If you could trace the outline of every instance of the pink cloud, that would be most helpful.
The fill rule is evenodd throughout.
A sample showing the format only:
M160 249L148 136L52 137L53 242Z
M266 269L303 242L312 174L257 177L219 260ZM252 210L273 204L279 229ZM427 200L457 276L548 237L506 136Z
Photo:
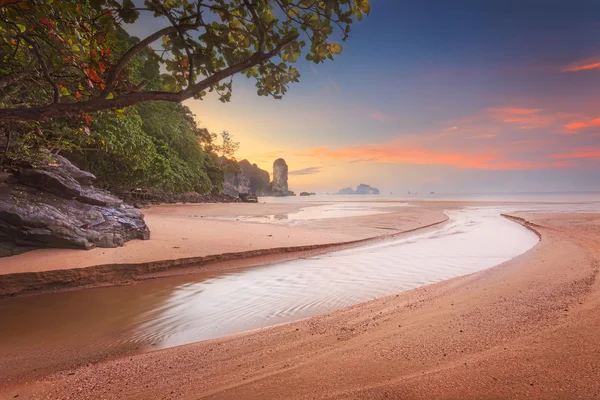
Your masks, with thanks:
M537 108L531 108L509 107L504 108L489 108L484 111L491 113L497 113L507 115L531 115L539 113L544 110Z
M595 58L579 61L571 64L561 69L561 72L576 72L596 69L600 68L600 57L595 57Z
M374 120L381 122L385 122L396 121L397 119L395 116L377 111L373 111L368 114L369 117Z
M595 119L584 121L577 121L566 124L564 126L566 133L570 133L577 134L579 130L586 129L594 127L599 127L600 125L600 117Z
M489 139L493 138L497 136L496 134L480 134L482 135L478 135L470 136L471 139Z
M577 159L596 158L600 158L600 150L593 148L587 148L589 149L584 149L576 151L570 153L554 154L550 156L550 158L557 159Z

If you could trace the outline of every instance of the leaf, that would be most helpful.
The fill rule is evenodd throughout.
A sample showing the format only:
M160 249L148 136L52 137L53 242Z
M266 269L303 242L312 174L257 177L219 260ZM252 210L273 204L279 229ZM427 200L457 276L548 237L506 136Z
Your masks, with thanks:
M334 54L338 54L342 53L343 49L342 45L334 43L333 43L329 45L329 47L330 51Z
M108 94L106 98L108 100L112 99L114 98L114 94L112 92Z
M359 6L360 9L363 13L368 14L369 14L370 10L370 5L368 1L369 0L363 0Z
M69 90L65 87L63 85L60 89L60 94L63 96L69 96L70 94Z

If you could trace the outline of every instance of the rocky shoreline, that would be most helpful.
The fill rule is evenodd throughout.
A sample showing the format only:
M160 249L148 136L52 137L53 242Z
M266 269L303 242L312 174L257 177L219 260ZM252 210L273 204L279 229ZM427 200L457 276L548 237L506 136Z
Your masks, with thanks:
M95 175L79 169L62 156L55 155L52 162L43 168L21 167L4 174L0 183L0 257L13 255L38 248L51 247L86 249L97 247L111 248L120 246L133 239L149 240L150 232L144 221L143 214L113 195L92 185Z

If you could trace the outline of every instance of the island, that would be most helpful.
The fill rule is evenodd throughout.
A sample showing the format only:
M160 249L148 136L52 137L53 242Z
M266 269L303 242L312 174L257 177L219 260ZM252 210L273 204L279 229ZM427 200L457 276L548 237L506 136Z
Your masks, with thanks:
M355 194L372 194L376 195L380 194L380 191L376 188L371 187L370 185L360 183L357 187L356 190L355 190L350 187L344 188L337 192L338 195Z

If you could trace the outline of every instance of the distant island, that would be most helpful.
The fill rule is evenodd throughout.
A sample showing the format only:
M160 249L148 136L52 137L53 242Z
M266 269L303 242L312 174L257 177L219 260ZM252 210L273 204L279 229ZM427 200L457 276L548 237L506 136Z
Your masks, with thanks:
M338 195L357 194L372 194L376 195L380 194L380 191L376 188L371 187L370 185L364 184L359 184L355 190L350 187L344 188L337 192Z

